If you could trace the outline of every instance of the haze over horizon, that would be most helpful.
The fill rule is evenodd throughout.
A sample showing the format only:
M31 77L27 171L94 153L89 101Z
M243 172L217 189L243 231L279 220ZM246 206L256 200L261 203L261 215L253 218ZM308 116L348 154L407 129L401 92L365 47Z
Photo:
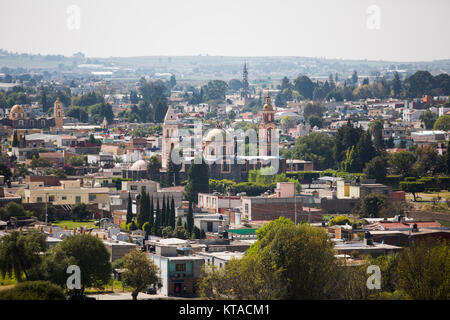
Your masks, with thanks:
M90 57L198 56L259 57L280 56L322 58L328 59L415 62L450 59L450 42L440 36L450 29L450 20L447 16L450 11L450 1L444 0L415 1L363 0L359 1L345 0L340 1L318 0L313 3L291 0L248 0L242 1L174 0L160 1L118 0L114 1L62 0L3 0L0 4L0 47L11 52L35 54L62 54L68 57L79 51Z

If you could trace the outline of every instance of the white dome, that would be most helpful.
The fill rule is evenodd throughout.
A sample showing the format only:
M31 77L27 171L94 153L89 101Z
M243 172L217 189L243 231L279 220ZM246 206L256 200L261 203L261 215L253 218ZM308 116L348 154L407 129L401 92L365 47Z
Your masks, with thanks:
M147 164L145 160L138 160L131 166L130 170L135 171L143 171L147 170Z

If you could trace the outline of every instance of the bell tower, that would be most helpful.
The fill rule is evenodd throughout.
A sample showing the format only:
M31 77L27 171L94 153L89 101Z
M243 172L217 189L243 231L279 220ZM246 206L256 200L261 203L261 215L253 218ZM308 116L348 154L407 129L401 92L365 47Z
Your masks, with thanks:
M178 122L175 114L171 106L169 106L168 110L164 119L164 122L162 126L163 130L162 147L162 168L168 168L170 158L170 154L173 148L177 147L179 145L178 126Z
M60 101L58 97L54 104L54 111L55 127L59 129L62 129L63 127L63 120L64 116L63 105L61 101Z
M262 115L262 120L259 125L259 155L264 157L267 156L275 156L274 151L278 150L277 125L274 119L275 111L271 104L271 100L269 92L266 97L266 102L263 108Z

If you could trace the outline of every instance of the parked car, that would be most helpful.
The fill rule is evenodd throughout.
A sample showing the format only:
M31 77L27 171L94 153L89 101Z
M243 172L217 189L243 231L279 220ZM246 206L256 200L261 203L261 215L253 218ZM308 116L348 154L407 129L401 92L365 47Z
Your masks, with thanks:
M153 287L148 287L145 292L145 293L150 294L157 294L157 290Z

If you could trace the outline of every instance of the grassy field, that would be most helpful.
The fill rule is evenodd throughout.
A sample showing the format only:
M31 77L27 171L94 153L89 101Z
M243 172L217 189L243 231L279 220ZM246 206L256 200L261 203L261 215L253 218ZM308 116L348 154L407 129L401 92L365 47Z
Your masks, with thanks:
M73 229L81 226L82 227L86 226L88 228L93 228L95 227L94 222L94 220L79 222L81 221L61 220L63 221L58 221L52 222L52 225L57 226L64 228L65 225L67 228L68 229Z
M426 201L430 201L434 198L440 197L443 200L450 199L450 191L445 191L443 192L429 192L417 193L416 196L422 198L422 200ZM413 201L413 195L409 193L407 193L406 196L407 200Z
M0 286L8 286L16 284L17 282L16 278L13 276L14 277L10 277L7 275L4 277L3 278L0 274Z
M441 225L446 227L450 227L450 221L444 221L440 220L442 221L438 221Z
M86 294L99 294L103 293L122 292L131 292L133 289L129 287L124 287L121 281L111 281L103 290L96 288L88 288L85 290Z

